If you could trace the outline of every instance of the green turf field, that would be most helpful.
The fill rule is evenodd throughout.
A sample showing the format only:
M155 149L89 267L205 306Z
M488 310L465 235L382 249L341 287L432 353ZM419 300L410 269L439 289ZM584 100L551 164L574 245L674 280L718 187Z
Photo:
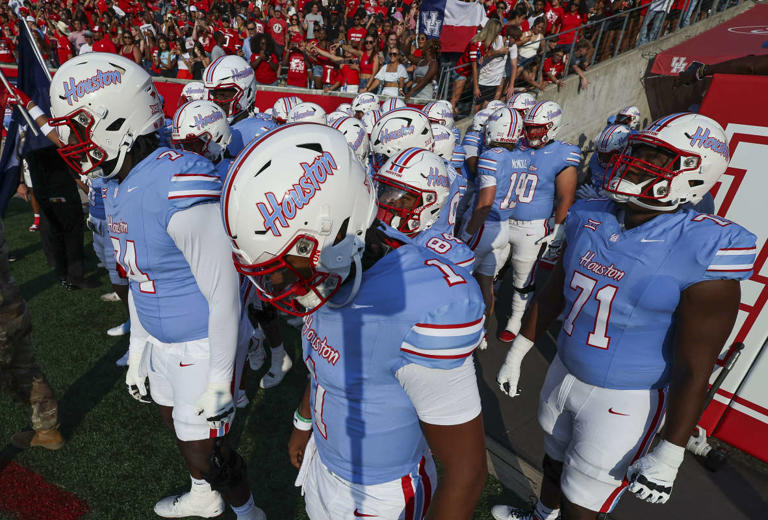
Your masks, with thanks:
M26 231L33 218L29 206L15 198L10 204L5 221L11 255L16 257L12 271L32 312L34 340L38 361L59 398L61 429L69 443L58 452L35 449L19 452L6 442L11 434L26 427L28 409L13 403L7 395L0 394L0 459L8 457L89 504L91 512L83 518L125 520L157 518L151 508L160 497L188 489L189 479L170 433L163 427L153 405L141 405L129 396L124 387L124 370L113 363L127 350L128 338L110 338L105 331L127 319L120 303L102 303L98 296L110 290L105 270L100 271L101 289L67 292L59 286L55 274L46 264L40 245L39 234ZM286 446L292 426L291 418L306 381L306 370L302 363L294 361L295 367L280 386L265 392L257 387L261 373L251 374L248 383L249 407L239 411L231 436L248 463L249 478L256 504L263 508L271 520L307 518L297 489L292 486L297 472L288 462ZM490 507L495 504L520 501L490 476L475 515L476 519L490 519ZM286 348L296 356L300 350L297 330L287 328ZM90 246L90 233L86 232L87 269L96 273L96 258ZM229 510L222 518L235 518ZM16 518L1 513L0 519Z

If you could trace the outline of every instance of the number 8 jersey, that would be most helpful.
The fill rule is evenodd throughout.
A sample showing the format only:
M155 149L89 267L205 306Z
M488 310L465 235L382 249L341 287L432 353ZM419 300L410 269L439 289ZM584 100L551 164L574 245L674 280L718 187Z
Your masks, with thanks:
M563 257L565 315L558 341L558 355L571 373L583 382L605 388L626 389L648 389L665 387L668 383L674 337L675 313L683 290L697 282L719 279L743 280L750 277L756 256L756 237L740 226L720 217L684 210L659 215L635 228L624 230L622 206L606 199L578 200L572 207L566 221L566 251Z

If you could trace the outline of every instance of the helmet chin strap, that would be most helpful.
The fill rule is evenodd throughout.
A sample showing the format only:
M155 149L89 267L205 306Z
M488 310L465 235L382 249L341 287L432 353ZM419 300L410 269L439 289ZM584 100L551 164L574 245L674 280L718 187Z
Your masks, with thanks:
M655 205L647 203L635 195L639 192L642 192L643 187L651 181L650 179L640 184L632 183L623 179L615 184L615 188L626 193L617 193L609 191L609 197L615 201L621 203L631 203L642 208L662 212L670 212L676 210L680 203L680 199L677 199L673 204L667 205ZM636 194L625 194L633 190Z
M342 303L336 304L328 300L327 305L332 308L340 308L349 304L356 296L360 288L362 280L362 271L361 254L357 251L352 257L355 267L355 273L352 288L347 299Z

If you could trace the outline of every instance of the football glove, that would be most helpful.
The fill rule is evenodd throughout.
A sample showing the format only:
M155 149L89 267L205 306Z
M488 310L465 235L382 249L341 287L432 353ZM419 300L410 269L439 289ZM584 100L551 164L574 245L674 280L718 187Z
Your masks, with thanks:
M534 344L532 341L520 334L518 334L515 338L497 375L497 382L502 392L511 397L519 396L518 385L522 360Z
M11 85L7 102L21 106L27 108L29 104L32 100L28 95L17 87L13 85Z
M650 453L640 458L628 468L627 476L630 483L627 489L640 499L652 503L665 504L670 497L674 481L679 467L683 461L685 448L671 443L663 439Z
M128 368L125 380L129 394L138 401L144 403L152 403L147 386L147 379L146 374L141 374L141 362L145 346L130 346L129 351Z
M559 224L555 224L551 232L534 243L539 246L543 245L546 246L545 252L542 256L543 259L553 261L559 256L564 239L565 230L563 225Z
M209 424L211 429L218 429L230 423L234 417L235 409L230 389L230 383L222 382L209 382L207 387L196 403L196 411L197 415L204 415Z

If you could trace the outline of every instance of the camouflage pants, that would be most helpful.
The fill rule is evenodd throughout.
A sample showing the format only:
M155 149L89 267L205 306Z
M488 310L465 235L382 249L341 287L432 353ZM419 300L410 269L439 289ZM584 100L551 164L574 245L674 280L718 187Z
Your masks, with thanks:
M26 303L21 296L19 289L11 275L8 254L8 246L5 235L4 224L0 219L0 387L11 392L15 398L30 403L32 425L35 430L56 428L58 424L58 405L52 391L35 361L31 336L32 323Z

